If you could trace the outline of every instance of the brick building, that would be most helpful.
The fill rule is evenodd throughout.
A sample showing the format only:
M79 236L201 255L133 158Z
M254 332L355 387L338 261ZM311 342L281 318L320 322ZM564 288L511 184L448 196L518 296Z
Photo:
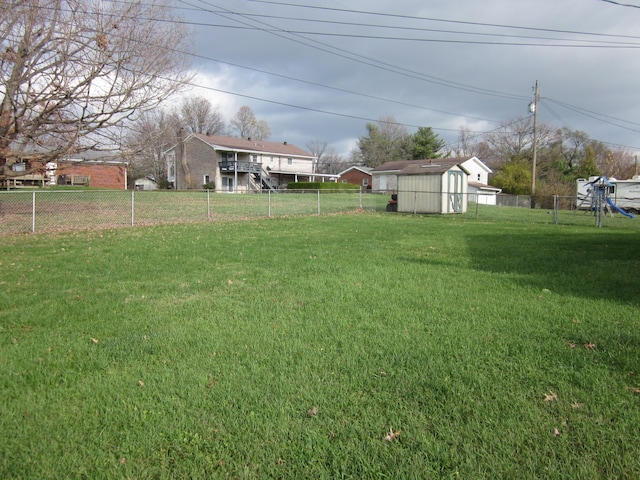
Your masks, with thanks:
M354 166L340 173L337 181L341 183L348 183L352 184L357 185L365 189L372 189L372 179L371 168L367 167L359 166Z

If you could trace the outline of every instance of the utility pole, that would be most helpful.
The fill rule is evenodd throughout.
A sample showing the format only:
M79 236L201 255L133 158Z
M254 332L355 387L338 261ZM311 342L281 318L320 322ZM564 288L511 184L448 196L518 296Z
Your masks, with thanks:
M534 198L536 191L536 175L537 153L538 120L539 85L536 79L534 96L534 100L529 106L530 111L532 111L534 115L533 147L532 170L532 176L531 193L532 197L531 204L533 209L534 205Z

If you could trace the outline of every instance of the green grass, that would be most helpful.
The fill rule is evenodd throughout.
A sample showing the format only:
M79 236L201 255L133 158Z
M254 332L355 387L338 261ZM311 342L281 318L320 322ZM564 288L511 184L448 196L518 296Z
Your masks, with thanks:
M589 225L534 224L528 210L494 209L492 218L421 216L376 213L300 217L40 235L4 237L0 252L0 450L0 478L640 478L638 431L640 420L640 334L640 239L635 221L613 218L601 230ZM395 441L384 441L389 428L401 432Z

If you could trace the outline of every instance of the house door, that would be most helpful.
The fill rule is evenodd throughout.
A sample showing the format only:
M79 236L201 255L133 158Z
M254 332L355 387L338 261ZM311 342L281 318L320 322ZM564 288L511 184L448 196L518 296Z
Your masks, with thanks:
M223 176L222 181L223 190L225 190L225 189L229 192L233 192L234 190L234 179L230 177L224 177Z
M448 212L462 213L463 207L463 187L464 173L460 171L448 171L448 195L449 199L448 206Z

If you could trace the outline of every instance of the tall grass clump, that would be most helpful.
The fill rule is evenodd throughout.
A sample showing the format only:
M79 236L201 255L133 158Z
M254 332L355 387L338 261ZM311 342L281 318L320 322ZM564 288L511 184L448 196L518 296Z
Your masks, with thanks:
M612 224L603 230L581 225L534 224L511 217L507 221L454 217L362 213L346 215L304 217L8 237L0 245L0 448L0 478L639 478L640 370L639 287L640 241L636 231Z

